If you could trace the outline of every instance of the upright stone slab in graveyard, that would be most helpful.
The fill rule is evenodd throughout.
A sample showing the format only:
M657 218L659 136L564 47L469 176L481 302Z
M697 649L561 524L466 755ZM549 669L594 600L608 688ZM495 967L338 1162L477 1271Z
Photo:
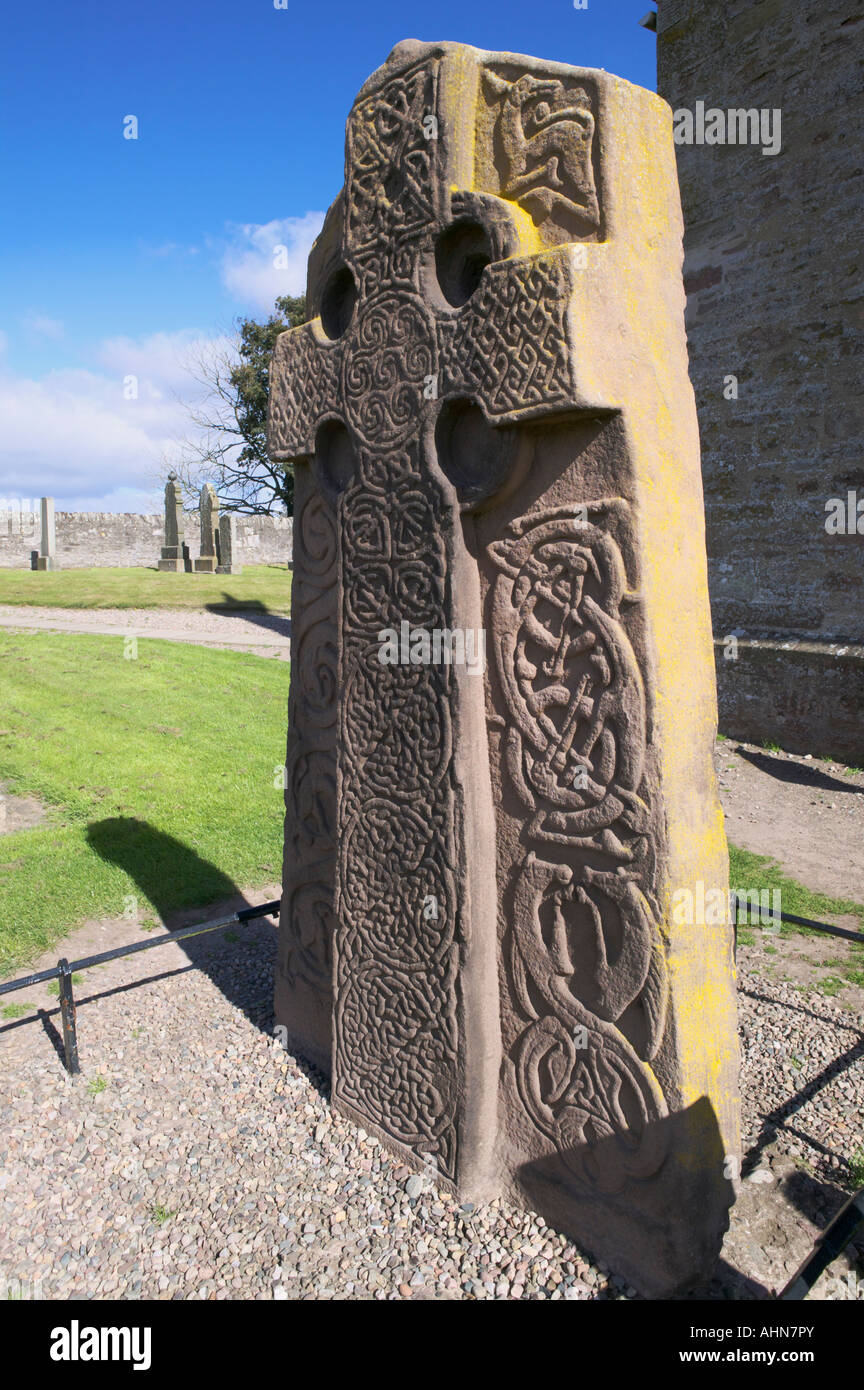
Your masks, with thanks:
M201 489L199 503L200 525L200 556L195 559L194 568L196 572L215 572L219 561L219 533L220 511L218 497L212 485L207 482Z
M242 566L236 562L237 552L237 521L235 515L230 513L219 517L219 562L216 567L216 572L222 574L238 574L242 572Z
M40 547L36 562L36 569L42 571L49 571L57 568L56 549L56 537L55 506L53 498L43 497L41 501L41 520Z
M697 430L684 341L680 218L669 108L655 96L604 73L453 45L405 42L363 87L347 120L346 183L309 258L310 322L279 337L272 367L270 454L295 465L294 643L287 765L285 862L276 1009L294 1047L332 1072L334 1104L409 1159L472 1198L501 1191L542 1214L647 1292L663 1293L702 1275L719 1249L739 1150L733 964L725 897L728 861L711 760L715 710ZM486 676L434 656L434 630L488 633ZM392 661L391 632L407 635L408 662ZM716 922L698 921L707 894Z
M176 474L170 472L165 489L165 540L158 565L159 570L183 572L185 566L183 552L183 541L184 531L182 494L177 482Z

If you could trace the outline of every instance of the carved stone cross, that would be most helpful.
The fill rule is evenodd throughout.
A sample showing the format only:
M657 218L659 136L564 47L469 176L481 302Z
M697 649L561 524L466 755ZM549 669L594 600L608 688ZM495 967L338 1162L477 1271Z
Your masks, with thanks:
M177 481L177 475L172 472L168 476L165 489L164 516L164 544L158 566L159 570L181 572L185 569L183 554L184 524L182 494Z
M270 454L295 465L293 652L277 1015L295 1048L332 1074L334 1104L436 1178L478 1198L503 1189L572 1233L642 1287L669 1290L701 1272L719 1246L730 1189L725 1158L737 1152L734 1015L728 919L681 927L672 908L703 885L725 892L725 847L710 758L715 717L697 437L683 335L680 224L669 111L657 98L605 74L452 45L405 43L361 90L347 123L346 182L309 260L310 322L279 337L271 371Z
M194 572L214 573L220 561L219 551L219 543L220 507L218 497L212 484L206 482L202 487L199 499L200 533L200 556L194 560Z

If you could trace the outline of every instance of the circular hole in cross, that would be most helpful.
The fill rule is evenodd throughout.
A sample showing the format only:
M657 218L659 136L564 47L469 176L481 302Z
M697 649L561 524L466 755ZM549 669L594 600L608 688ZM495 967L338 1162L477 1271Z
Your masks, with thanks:
M470 299L478 287L483 269L493 261L492 249L487 232L480 223L463 220L453 224L440 235L435 246L435 266L439 287L446 301L454 307L460 307Z
M345 332L352 318L358 294L353 275L347 266L343 266L332 274L325 287L321 301L321 320L324 331L330 339L337 339Z
M467 505L478 502L496 493L505 482L515 462L515 431L491 426L477 403L471 399L459 398L444 401L437 419L435 438L439 467L456 489L460 502Z
M347 429L341 421L331 420L324 423L319 430L316 440L315 457L320 481L324 488L333 494L338 494L344 491L352 480L355 472L355 456L353 444Z

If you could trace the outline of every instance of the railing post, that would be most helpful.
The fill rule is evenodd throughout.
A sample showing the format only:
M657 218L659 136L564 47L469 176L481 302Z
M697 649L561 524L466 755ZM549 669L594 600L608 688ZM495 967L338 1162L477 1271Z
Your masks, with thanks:
M72 976L68 961L64 957L58 961L59 979L59 992L66 1068L71 1076L80 1073L76 1021L76 1011L72 983Z
M818 1236L811 1252L783 1289L777 1295L778 1300L787 1301L803 1300L823 1272L852 1239L864 1221L864 1190L851 1196L825 1230Z

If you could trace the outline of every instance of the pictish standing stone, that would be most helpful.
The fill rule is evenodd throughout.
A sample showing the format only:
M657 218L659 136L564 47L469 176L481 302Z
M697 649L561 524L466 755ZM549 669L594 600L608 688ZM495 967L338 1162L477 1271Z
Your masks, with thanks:
M242 566L236 563L237 549L237 520L234 514L230 513L220 516L218 536L219 552L219 562L216 567L216 572L222 574L238 574L242 572Z
M309 258L310 322L279 337L271 370L270 456L295 466L295 541L284 880L275 1010L292 1046L332 1072L333 1103L409 1160L472 1199L501 1191L541 1214L647 1293L662 1294L702 1276L720 1249L739 1151L734 993L725 841L711 758L716 717L697 430L684 340L680 218L670 112L659 98L605 73L454 45L404 42L363 87L347 120L346 183Z
M211 483L205 483L201 490L199 502L200 526L200 555L194 560L195 572L215 572L219 561L219 533L220 511L218 497Z
M53 498L43 497L41 501L41 524L40 547L35 567L42 572L57 569L56 542L55 506Z
M185 568L183 549L184 528L182 495L177 480L177 474L169 473L165 489L165 537L158 566L159 570L182 572Z

